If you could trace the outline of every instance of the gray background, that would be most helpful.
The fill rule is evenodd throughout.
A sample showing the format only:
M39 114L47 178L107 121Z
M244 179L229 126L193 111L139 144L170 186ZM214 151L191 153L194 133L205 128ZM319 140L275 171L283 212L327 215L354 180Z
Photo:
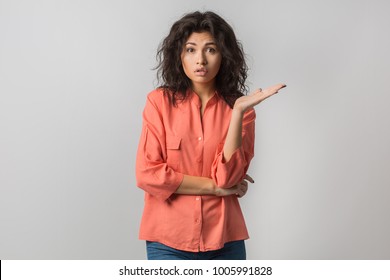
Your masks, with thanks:
M143 203L143 192L135 186L134 163L146 94L156 86L154 67L156 49L173 22L189 11L210 9L220 14L233 26L246 51L250 68L249 85L252 90L281 82L289 85L282 92L257 107L256 140L256 154L249 171L256 181L241 202L251 237L247 243L248 259L390 259L389 199L390 195L390 120L388 83L390 70L389 2L384 0L358 1L203 1L128 1L110 0L36 1L0 0L0 259L145 259L144 243L137 238Z

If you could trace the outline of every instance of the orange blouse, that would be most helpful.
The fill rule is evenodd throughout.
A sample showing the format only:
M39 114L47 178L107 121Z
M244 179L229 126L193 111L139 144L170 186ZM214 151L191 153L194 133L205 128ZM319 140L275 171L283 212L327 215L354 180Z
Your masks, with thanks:
M178 101L177 106L172 106L167 96L159 88L148 94L146 105L143 114L143 126L137 153L136 168L137 185L145 191L144 208L141 224L139 239L159 242L176 249L195 252L221 249L227 242L249 238L242 212L236 195L222 197L207 195L180 195L174 193L181 183L184 175L200 176L212 178L218 187L227 188L234 186L244 178L254 153L255 110L250 110L244 116L242 134L243 135L242 146L236 150L229 161L225 162L223 156L223 147L230 121L232 110L217 92L206 104L202 118L200 112L201 100L193 91L185 101Z

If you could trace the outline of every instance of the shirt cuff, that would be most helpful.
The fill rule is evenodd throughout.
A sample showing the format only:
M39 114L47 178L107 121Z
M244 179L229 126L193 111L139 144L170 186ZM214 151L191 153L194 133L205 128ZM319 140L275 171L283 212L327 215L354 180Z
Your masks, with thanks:
M223 188L228 188L232 187L240 182L244 178L248 163L245 157L244 150L242 146L236 149L233 153L229 161L225 161L223 154L223 144L220 144L217 155L213 163L212 168L212 178L218 187Z
M177 189L180 185L184 178L184 174L175 171L169 167L164 168L157 168L156 167L154 171L153 168L144 171L143 173L142 171L137 174L137 185L142 189L151 195L162 201L167 200Z

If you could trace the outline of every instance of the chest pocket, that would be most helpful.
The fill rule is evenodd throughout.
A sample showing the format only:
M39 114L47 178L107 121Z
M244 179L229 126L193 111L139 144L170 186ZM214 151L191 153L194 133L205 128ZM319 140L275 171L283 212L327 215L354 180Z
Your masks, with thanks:
M169 166L175 170L177 170L182 160L181 159L181 138L177 136L168 136L166 140L167 158L167 162Z

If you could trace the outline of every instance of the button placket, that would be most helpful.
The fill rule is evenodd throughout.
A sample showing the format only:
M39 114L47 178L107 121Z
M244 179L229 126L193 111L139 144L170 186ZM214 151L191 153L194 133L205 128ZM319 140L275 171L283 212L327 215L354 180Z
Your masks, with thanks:
M195 202L194 221L195 237L199 243L201 239L202 221L202 201L201 196L196 196L195 198Z

